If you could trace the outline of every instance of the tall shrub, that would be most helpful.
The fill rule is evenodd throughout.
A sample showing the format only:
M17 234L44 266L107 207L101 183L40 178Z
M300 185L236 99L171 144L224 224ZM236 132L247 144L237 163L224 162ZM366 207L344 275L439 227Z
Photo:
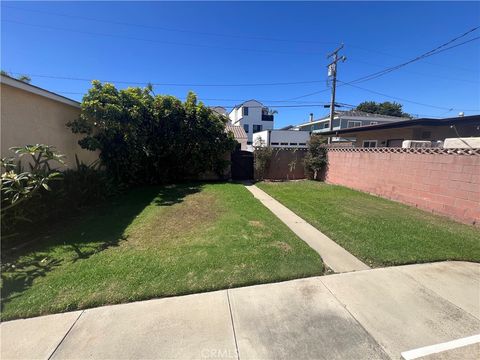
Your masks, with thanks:
M315 180L318 180L319 173L322 171L327 164L327 154L326 139L320 135L313 133L308 143L308 150L304 160L306 172L309 177Z
M81 115L78 119L68 124L73 132L86 135L79 142L81 147L91 150L100 150L100 158L109 175L125 184L151 184L193 178L206 171L214 171L221 172L225 165L224 154L233 150L236 142L231 134L225 132L225 119L197 101L195 94L189 93L184 103L172 96L153 95L150 87L118 90L111 84L103 84L98 81L94 81L91 88L83 99Z

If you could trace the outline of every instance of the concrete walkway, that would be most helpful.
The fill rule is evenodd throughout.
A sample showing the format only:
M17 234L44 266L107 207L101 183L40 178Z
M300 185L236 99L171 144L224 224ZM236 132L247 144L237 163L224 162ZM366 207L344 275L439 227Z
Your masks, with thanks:
M402 352L406 359L476 359L478 355L478 337L472 337L480 332L480 264L461 262L443 262L354 272L170 298L103 307L30 319L1 323L1 359L247 359L400 359ZM461 344L457 349L449 344ZM435 354L440 348L444 352Z
M252 184L245 184L246 188L266 207L291 229L294 233L320 254L324 263L336 273L364 270L371 268L354 256L317 229L308 223L286 207L269 195L254 185Z

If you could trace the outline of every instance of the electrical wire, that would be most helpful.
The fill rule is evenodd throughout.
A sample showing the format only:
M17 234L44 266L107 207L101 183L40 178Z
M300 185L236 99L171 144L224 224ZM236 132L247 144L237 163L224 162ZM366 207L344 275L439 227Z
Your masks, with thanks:
M161 40L150 39L133 37L113 34L94 32L71 29L59 27L44 25L34 24L13 20L3 20L3 22L12 23L28 26L47 29L57 31L64 31L97 36L111 37L116 38L127 39L137 41L142 41L161 44L170 45L191 47L195 47L215 49L244 52L265 53L272 53L294 55L304 54L305 55L319 55L319 52L295 52L271 50L231 47L221 47L219 46L202 44L177 42Z
M249 36L233 34L209 32L190 30L153 25L133 23L129 22L115 21L108 20L68 14L52 12L49 12L41 10L27 9L5 5L2 7L23 11L39 13L50 15L90 21L126 26L130 26L151 29L155 29L164 31L204 35L208 36L223 37L242 39L256 40L280 42L288 42L314 44L335 44L332 42L322 42L309 40L287 39L267 37Z
M361 87L357 85L342 81L337 79L337 82L342 83L340 84L345 85L363 90L372 93L389 98L422 106L434 108L438 109L451 111L455 110L470 111L480 111L480 109L463 109L448 107L444 107L428 104L415 101L386 94Z
M161 86L184 87L244 87L267 86L276 86L297 85L308 84L323 83L323 81L317 80L306 81L284 82L258 83L229 84L216 84L194 83L168 83L150 82L146 81L142 82L135 81L119 80L100 80L98 81L105 82L122 84L145 85ZM64 80L81 81L91 82L93 80L90 78L70 77L66 76L60 76L40 74L28 74L29 76L34 77L54 79ZM12 74L18 75L22 75L25 73L13 72L9 72Z
M452 46L443 49L439 49L447 44L442 45L436 49L439 50L432 50L413 59L404 63L394 66L372 74L361 77L350 82L351 83L359 83L372 80L382 76L399 69L412 63L423 59L437 54L457 47L471 42L480 39L480 36L473 38ZM479 26L462 35L465 36L469 33L479 28Z

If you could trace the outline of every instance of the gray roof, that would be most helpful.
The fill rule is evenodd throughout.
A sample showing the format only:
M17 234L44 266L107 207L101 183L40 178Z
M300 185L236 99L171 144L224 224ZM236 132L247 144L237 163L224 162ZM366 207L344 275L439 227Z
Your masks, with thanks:
M386 115L370 113L362 111L356 110L350 110L346 111L336 111L334 112L340 116L363 117L388 118L386 119L396 119L400 121L403 120L407 120L410 118L403 117L399 117Z
M333 135L350 134L373 130L392 129L415 126L449 126L461 124L467 124L480 125L480 115L472 115L470 116L456 117L439 119L431 118L410 119L402 121L373 125L368 125L330 131L322 133L322 135Z
M358 117L358 118L362 117L380 119L382 118L387 120L396 121L401 121L410 120L410 118L404 117L399 117L377 114L369 113L357 110L350 110L346 111L339 110L335 111L335 116L342 117L351 117L353 118ZM296 126L305 126L317 122L329 120L329 115L324 116L324 117L310 121L302 123Z
M230 132L229 131L233 133L235 139L246 139L248 138L246 133L243 127L241 126L230 125L226 125L225 127L225 131L228 132Z
M241 107L246 103L250 101L254 101L262 105L263 107L263 105L260 101L253 99L249 99L251 100L247 100L237 105L235 105L232 109L233 112L233 109L237 109Z

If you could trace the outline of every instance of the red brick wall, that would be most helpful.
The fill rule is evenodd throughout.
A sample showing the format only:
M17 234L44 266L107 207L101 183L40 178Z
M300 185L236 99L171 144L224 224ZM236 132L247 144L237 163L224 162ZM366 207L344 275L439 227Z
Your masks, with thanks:
M480 225L480 155L461 155L434 153L430 154L400 153L388 153L365 151L346 152L330 150L328 154L329 163L326 175L326 182L341 185L377 195L450 217L461 222Z

